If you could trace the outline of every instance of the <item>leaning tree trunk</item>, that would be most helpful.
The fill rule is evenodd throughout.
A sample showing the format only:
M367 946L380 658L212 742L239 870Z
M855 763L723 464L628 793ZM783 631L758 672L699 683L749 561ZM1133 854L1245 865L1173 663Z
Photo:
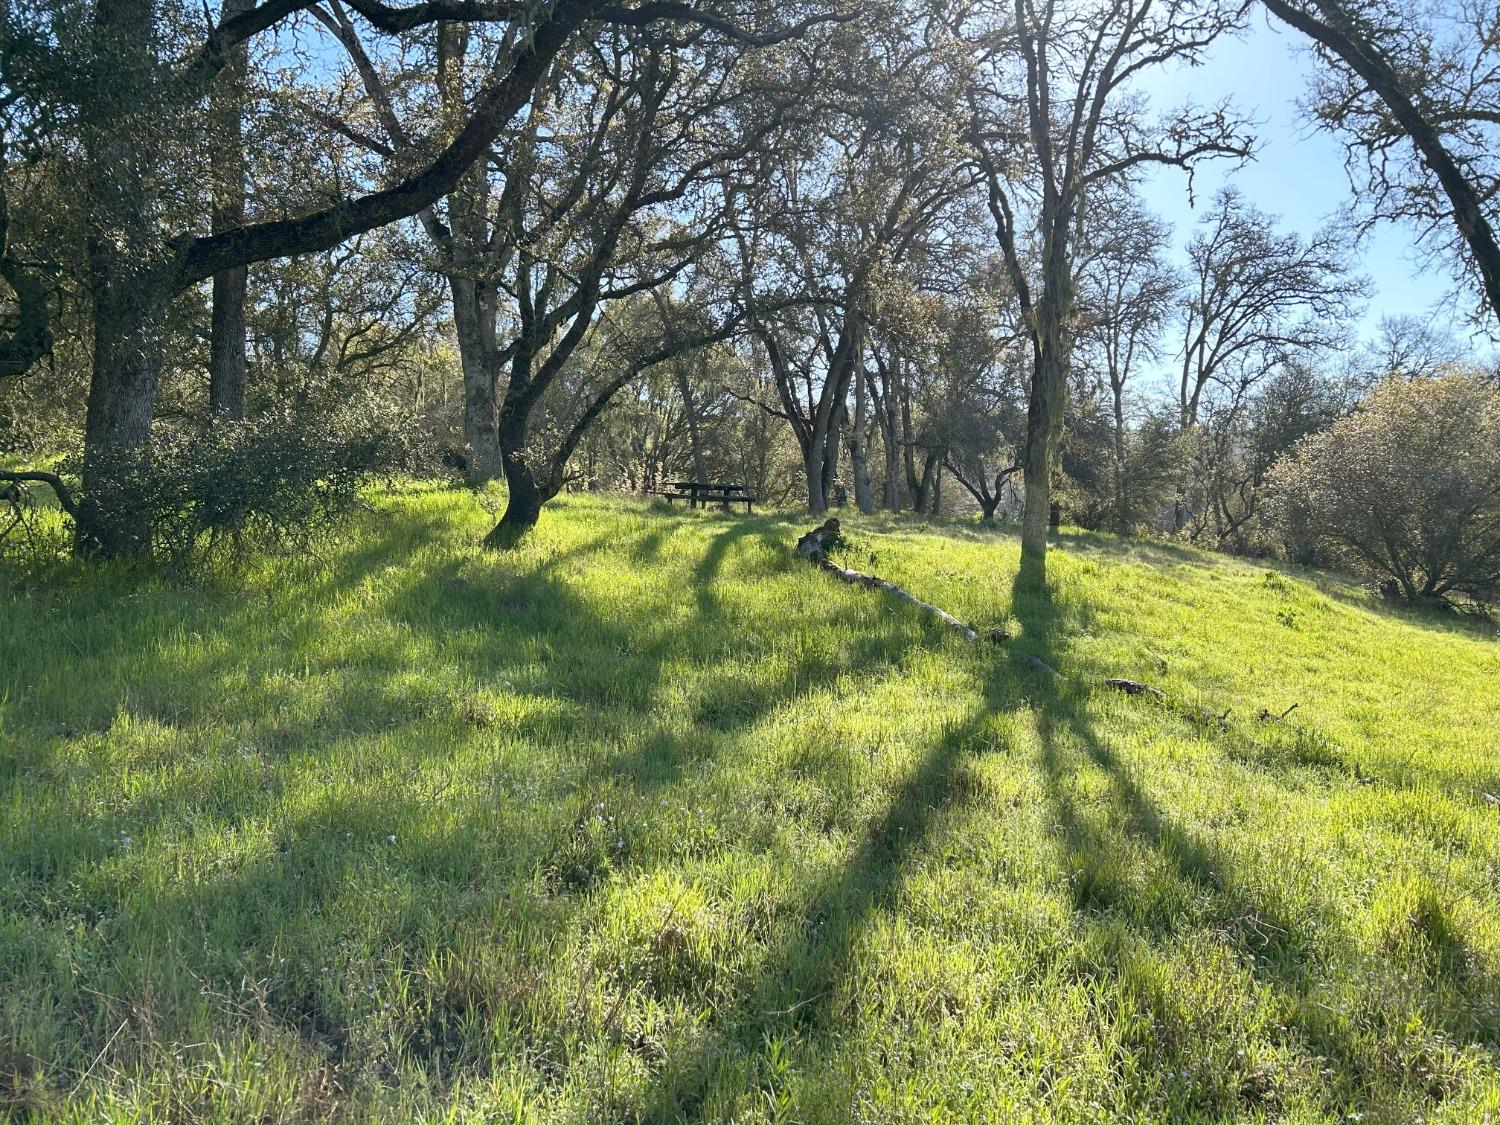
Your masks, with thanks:
M483 542L486 548L506 550L514 548L538 523L543 506L555 491L550 492L527 457L525 448L527 425L524 408L508 401L502 408L499 440L504 476L507 486L507 505L500 521Z
M242 44L234 49L211 94L210 117L216 154L211 228L215 234L244 225L246 215L246 162L243 144L243 121L248 71L247 48ZM209 388L210 412L217 417L236 422L245 420L248 367L246 333L247 266L239 266L216 272L212 279ZM253 0L224 0L223 17L239 15L253 7Z

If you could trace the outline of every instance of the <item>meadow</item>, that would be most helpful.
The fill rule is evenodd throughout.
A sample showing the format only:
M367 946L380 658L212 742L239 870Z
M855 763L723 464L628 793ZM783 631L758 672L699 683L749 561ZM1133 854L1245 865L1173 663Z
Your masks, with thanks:
M844 565L876 572L1009 642L971 646L905 604L835 581L792 553L807 515L739 517L563 497L518 552L476 550L491 517L469 492L415 486L384 496L336 541L192 582L127 566L64 565L40 578L0 571L0 1116L47 1121L1287 1121L1500 1122L1500 650L1491 624L1387 608L1345 578L1065 529L1050 560L1052 596L1016 595L1017 539L1004 529L909 517L848 518ZM1106 675L1149 682L1165 699L1108 691Z

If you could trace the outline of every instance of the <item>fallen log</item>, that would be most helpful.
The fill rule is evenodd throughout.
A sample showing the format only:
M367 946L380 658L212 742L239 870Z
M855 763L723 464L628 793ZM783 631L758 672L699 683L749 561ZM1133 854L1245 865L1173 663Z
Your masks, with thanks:
M840 566L829 558L827 552L839 542L841 537L840 521L834 516L801 536L796 545L797 551L823 570L848 583L882 590L919 608L961 634L969 643L979 641L979 632L941 608L926 602L893 583L883 579ZM1132 695L1147 694L1165 701L1165 693L1159 689L1141 682L1122 678L1113 678L1102 681L1105 685ZM1063 680L1067 678L1060 671L1038 657L1023 653L1019 659L1034 669L1054 679ZM986 631L986 638L993 644L1001 644L1010 639L1010 634L1000 627Z
M1125 678L1109 678L1104 681L1105 685L1133 696L1144 695L1149 695L1160 700L1165 700L1165 693L1159 689L1141 682Z
M832 517L819 527L802 536L797 543L797 550L821 569L848 583L882 590L917 607L959 633L970 643L978 641L978 632L946 611L922 600L895 584L875 576L839 566L827 557L826 550L837 542L840 536L840 525L837 517Z

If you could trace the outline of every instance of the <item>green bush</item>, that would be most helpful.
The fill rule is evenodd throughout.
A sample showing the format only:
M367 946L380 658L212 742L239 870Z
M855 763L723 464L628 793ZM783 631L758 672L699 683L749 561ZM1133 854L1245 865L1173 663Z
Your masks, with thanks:
M1348 566L1386 584L1408 601L1468 599L1491 602L1500 591L1500 391L1476 378L1456 375L1438 379L1388 382L1375 389L1352 415L1301 442L1270 472L1271 514L1285 554L1297 560Z
M145 509L154 557L166 563L187 564L242 550L248 542L297 549L328 529L357 505L361 490L378 477L409 473L421 466L421 442L414 432L365 412L352 410L332 415L277 412L238 424L217 419L172 430L159 427L150 445L126 467L96 473L95 495L109 503Z

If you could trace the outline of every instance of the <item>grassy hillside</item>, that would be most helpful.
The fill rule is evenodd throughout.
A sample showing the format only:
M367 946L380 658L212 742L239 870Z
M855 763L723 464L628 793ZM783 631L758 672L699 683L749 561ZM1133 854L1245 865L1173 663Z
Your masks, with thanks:
M206 589L128 572L77 571L24 590L0 573L0 1105L47 1120L948 1121L1500 1121L1500 807L1500 654L1489 631L1381 609L1342 583L1155 545L1065 533L1051 601L1012 600L1017 542L1004 533L894 519L854 520L847 565L876 570L967 620L1017 634L1006 647L969 648L908 608L833 581L789 553L807 517L742 519L569 499L515 556L476 552L488 516L466 493L417 490L390 500L321 560L269 559ZM1087 686L1101 675L1133 676L1164 688L1166 704ZM1070 677L1054 684L1016 657L1039 654Z

